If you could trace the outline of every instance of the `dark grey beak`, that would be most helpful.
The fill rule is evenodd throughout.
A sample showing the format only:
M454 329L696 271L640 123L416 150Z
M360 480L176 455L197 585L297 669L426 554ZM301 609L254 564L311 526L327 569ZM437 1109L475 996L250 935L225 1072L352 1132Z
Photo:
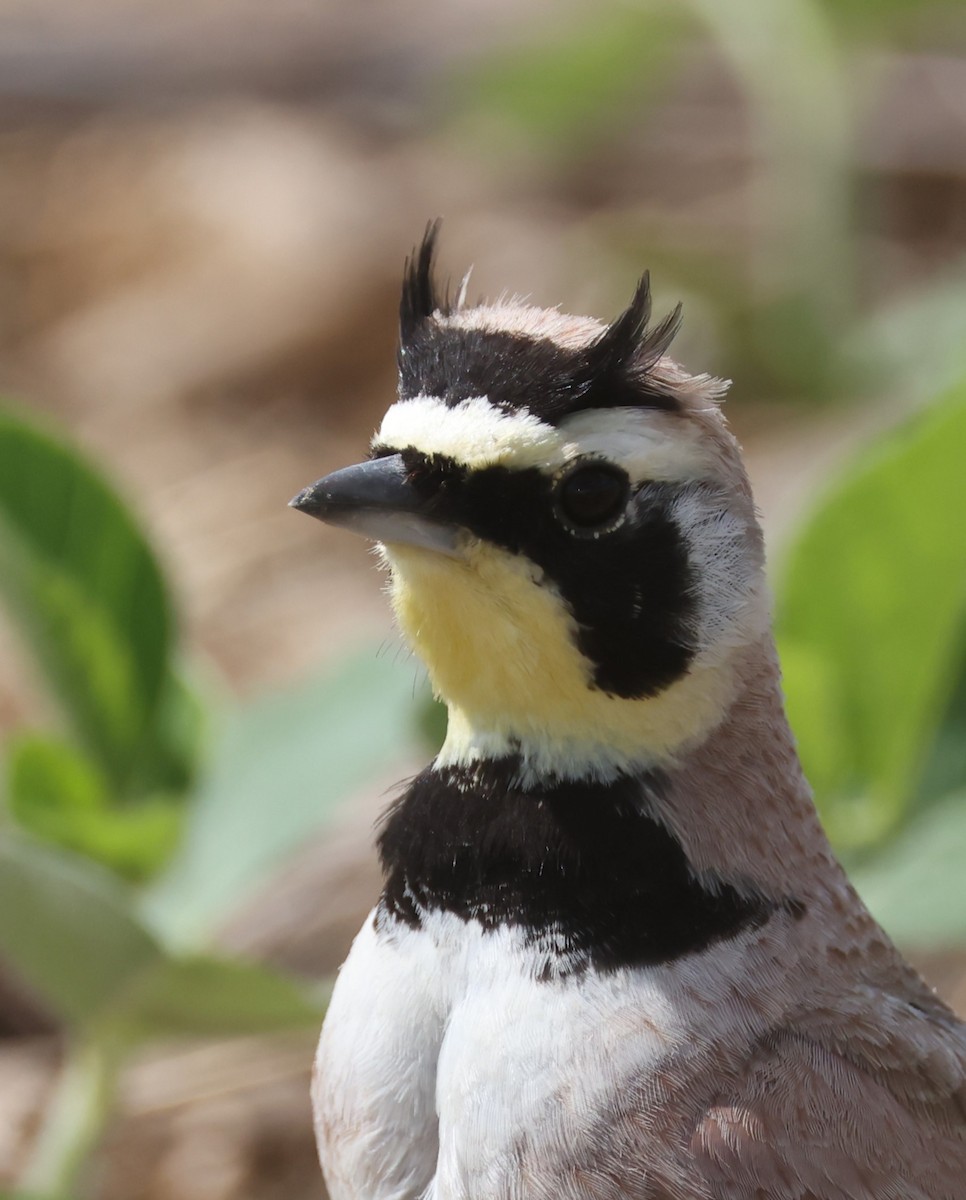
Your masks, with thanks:
M456 526L435 518L429 513L426 499L418 495L407 477L401 455L392 454L335 471L302 490L290 502L290 506L332 525L341 527L376 541L407 543L455 556L459 531Z

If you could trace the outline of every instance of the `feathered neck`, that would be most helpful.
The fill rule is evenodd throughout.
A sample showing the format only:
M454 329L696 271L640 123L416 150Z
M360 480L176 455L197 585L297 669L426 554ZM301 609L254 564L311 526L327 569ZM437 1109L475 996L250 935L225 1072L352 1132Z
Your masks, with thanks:
M738 666L735 696L721 721L708 736L682 754L669 774L669 789L658 801L658 815L680 841L694 867L748 879L767 892L784 889L792 878L805 899L827 897L830 890L842 895L852 892L819 821L808 782L803 774L784 708L777 654L770 634Z
M387 815L378 841L386 880L379 921L419 927L435 912L450 913L488 929L515 928L533 949L538 969L552 975L594 968L658 965L690 956L766 923L778 913L798 921L817 897L828 895L829 885L847 887L817 821L782 712L777 673L774 667L750 672L726 719L710 737L674 766L601 778L567 779L523 771L520 753L459 764L432 764L413 781Z

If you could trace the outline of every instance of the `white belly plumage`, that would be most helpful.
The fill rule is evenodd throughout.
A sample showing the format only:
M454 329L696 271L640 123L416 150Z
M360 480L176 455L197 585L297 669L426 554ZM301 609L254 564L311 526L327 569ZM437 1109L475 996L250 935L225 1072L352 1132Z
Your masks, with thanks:
M548 980L535 971L536 957L519 929L486 930L449 913L430 913L418 930L396 923L378 933L370 916L342 969L320 1041L313 1090L316 1128L324 1172L332 1200L473 1200L541 1195L559 1163L558 1196L578 1195L566 1173L581 1148L598 1143L618 1104L686 1044L696 1051L691 1034L709 1015L692 965L579 973ZM718 960L729 956L737 969L741 957L734 946L709 951ZM525 1180L536 1165L540 1180Z

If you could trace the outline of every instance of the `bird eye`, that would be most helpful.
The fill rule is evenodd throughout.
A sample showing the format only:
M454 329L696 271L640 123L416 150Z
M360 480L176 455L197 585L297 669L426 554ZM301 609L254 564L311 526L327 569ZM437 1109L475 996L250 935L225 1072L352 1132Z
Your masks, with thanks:
M566 523L574 527L574 532L601 532L614 527L615 521L623 512L629 493L629 479L623 471L606 463L593 463L580 466L565 476L558 485L556 499L558 511Z

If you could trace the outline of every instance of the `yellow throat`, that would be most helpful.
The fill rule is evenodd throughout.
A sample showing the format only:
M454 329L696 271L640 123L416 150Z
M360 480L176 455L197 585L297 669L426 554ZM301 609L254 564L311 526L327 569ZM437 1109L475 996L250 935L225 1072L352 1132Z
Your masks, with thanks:
M427 666L433 688L450 709L447 737L438 762L463 762L520 749L535 770L567 775L608 774L617 769L668 762L680 748L702 738L722 717L733 695L732 671L723 666L696 666L662 693L648 699L625 699L605 693L594 686L592 665L577 649L577 623L562 597L529 560L477 539L469 539L459 559L397 542L384 548L392 573L391 596L396 616L406 637Z

